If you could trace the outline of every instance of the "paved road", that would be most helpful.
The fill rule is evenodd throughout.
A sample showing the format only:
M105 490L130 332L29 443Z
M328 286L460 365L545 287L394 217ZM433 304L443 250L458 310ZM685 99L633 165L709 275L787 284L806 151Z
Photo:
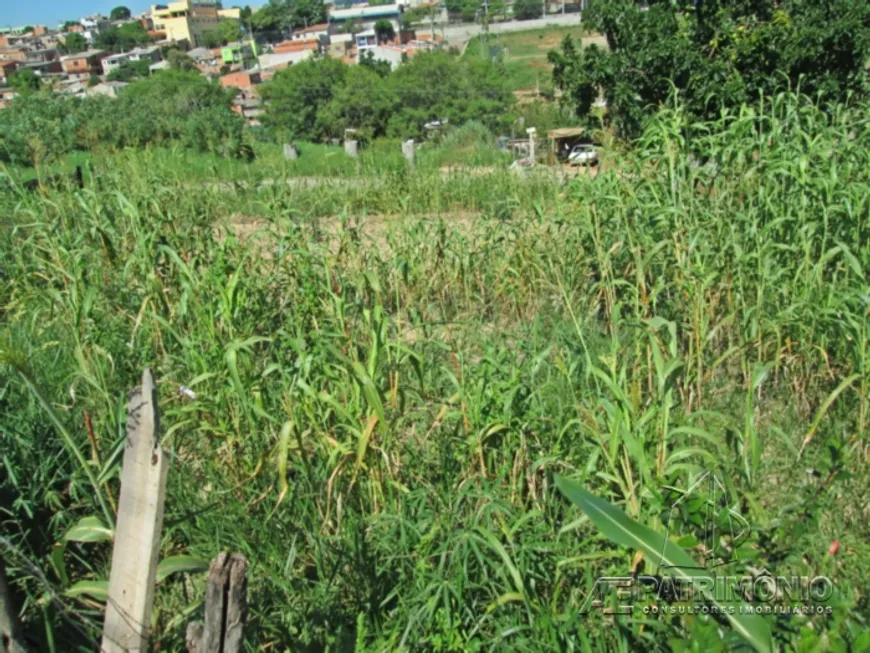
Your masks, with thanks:
M579 13L565 15L557 14L552 14L544 18L521 21L511 21L494 23L489 26L490 33L503 33L536 29L551 26L573 26L581 24L581 17ZM435 30L436 34L443 35L450 45L463 50L467 42L482 32L481 25L475 23L458 25L452 25L440 23L436 23ZM424 24L416 30L424 34L430 31Z

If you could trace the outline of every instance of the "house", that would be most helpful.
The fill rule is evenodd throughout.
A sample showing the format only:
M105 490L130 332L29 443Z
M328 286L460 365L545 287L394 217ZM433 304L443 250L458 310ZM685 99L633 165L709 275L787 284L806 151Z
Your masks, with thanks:
M67 96L74 97L85 97L87 88L87 80L76 78L71 78L73 79L58 80L53 87L54 92Z
M60 59L62 65L63 71L70 75L84 76L99 75L102 71L101 60L109 55L105 51L91 49L87 51L63 57Z
M99 14L95 14L81 19L79 22L83 28L81 31L84 37L91 43L101 32L112 26L111 23L106 17Z
M221 63L229 65L238 63L243 65L248 63L255 59L255 51L251 44L242 42L230 44L220 49Z
M365 52L374 48L378 45L378 41L376 33L372 30L366 30L355 35L355 42L359 55L362 56Z
M27 58L27 51L21 48L0 48L0 60L11 60L20 62L24 62Z
M9 77L20 65L18 61L10 60L0 60L0 83L6 83Z
M284 41L274 46L273 51L274 54L283 54L308 50L312 50L316 51L319 47L319 41L316 39L305 39L307 40L288 41Z
M6 87L0 87L0 109L6 108L17 95L17 94L13 89Z
M187 54L193 59L195 63L203 65L215 65L217 62L217 58L211 50L203 47L198 47L189 51Z
M255 95L254 87L262 82L260 71L238 71L220 77L220 84L225 88L236 88L241 90L244 96L251 96Z
M329 33L329 23L322 23L299 29L294 31L291 36L291 40L302 40L319 39L322 37L327 37Z
M103 72L106 76L126 62L133 62L145 60L154 63L159 62L162 58L159 47L155 46L136 48L127 53L121 53L108 56L104 58L101 63Z
M372 30L379 20L386 20L391 23L395 31L399 32L399 19L403 10L396 4L368 6L353 7L346 9L334 10L330 13L329 22L329 30L330 34L346 30L347 25L352 22L361 25L364 30Z
M61 62L57 60L41 61L29 61L29 60L20 64L20 67L32 70L36 75L43 76L54 74L59 74L64 72Z
M168 39L179 41L186 40L195 47L201 46L203 34L208 31L214 30L222 20L240 20L240 8L228 9L218 8L222 5L216 0L180 0L164 5L151 5L151 18L153 22L154 30L165 33Z
M376 45L366 50L376 60L388 62L393 70L407 59L422 51L432 50L439 47L439 43L428 40L419 40L415 39L401 45L387 44Z
M99 95L105 96L113 99L117 98L118 94L121 90L130 84L117 81L108 81L96 85L87 89L86 94L87 96L92 97Z

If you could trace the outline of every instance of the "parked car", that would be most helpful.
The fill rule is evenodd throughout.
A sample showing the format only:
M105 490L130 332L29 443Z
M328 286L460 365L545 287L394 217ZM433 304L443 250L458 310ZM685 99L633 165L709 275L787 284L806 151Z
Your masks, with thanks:
M568 156L568 161L569 165L593 165L597 163L598 159L597 151L593 145L589 144L579 144L574 146Z

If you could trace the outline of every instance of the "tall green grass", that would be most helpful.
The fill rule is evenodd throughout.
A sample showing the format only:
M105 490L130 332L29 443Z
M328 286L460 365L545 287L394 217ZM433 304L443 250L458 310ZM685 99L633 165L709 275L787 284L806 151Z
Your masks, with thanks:
M75 584L106 578L110 544L62 540L71 527L116 497L126 392L147 364L155 368L160 388L164 446L173 453L161 554L212 558L220 549L240 550L251 562L248 650L724 650L735 643L733 632L713 619L579 614L597 576L624 576L638 562L631 551L613 548L554 488L553 474L575 479L650 528L661 530L667 488L709 469L727 481L729 500L754 526L743 563L781 575L828 574L839 588L832 615L767 617L778 648L820 651L867 645L867 406L870 137L861 105L824 113L805 98L781 95L708 125L688 125L678 109L660 111L633 152L567 184L546 175L518 177L501 167L484 174L398 169L358 182L353 175L318 184L187 184L134 155L97 168L91 186L2 195L0 420L4 559L31 636L46 650L90 649L100 626L100 602ZM203 578L176 573L158 586L155 631L160 650L182 650L185 625L201 607ZM261 226L261 238L235 229L240 216ZM181 384L197 392L195 402L178 396ZM839 558L826 552L839 539Z

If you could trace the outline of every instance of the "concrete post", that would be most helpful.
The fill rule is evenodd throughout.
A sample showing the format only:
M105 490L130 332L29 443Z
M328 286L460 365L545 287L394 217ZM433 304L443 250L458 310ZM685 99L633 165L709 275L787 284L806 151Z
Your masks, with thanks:
M298 157L298 152L295 143L290 144L284 144L283 148L284 156L285 160L296 160Z
M412 171L414 169L415 147L415 143L413 139L410 139L402 143L402 151L404 158L408 161L409 167Z
M345 152L348 157L354 158L358 158L358 141L354 140L344 140L344 146Z

